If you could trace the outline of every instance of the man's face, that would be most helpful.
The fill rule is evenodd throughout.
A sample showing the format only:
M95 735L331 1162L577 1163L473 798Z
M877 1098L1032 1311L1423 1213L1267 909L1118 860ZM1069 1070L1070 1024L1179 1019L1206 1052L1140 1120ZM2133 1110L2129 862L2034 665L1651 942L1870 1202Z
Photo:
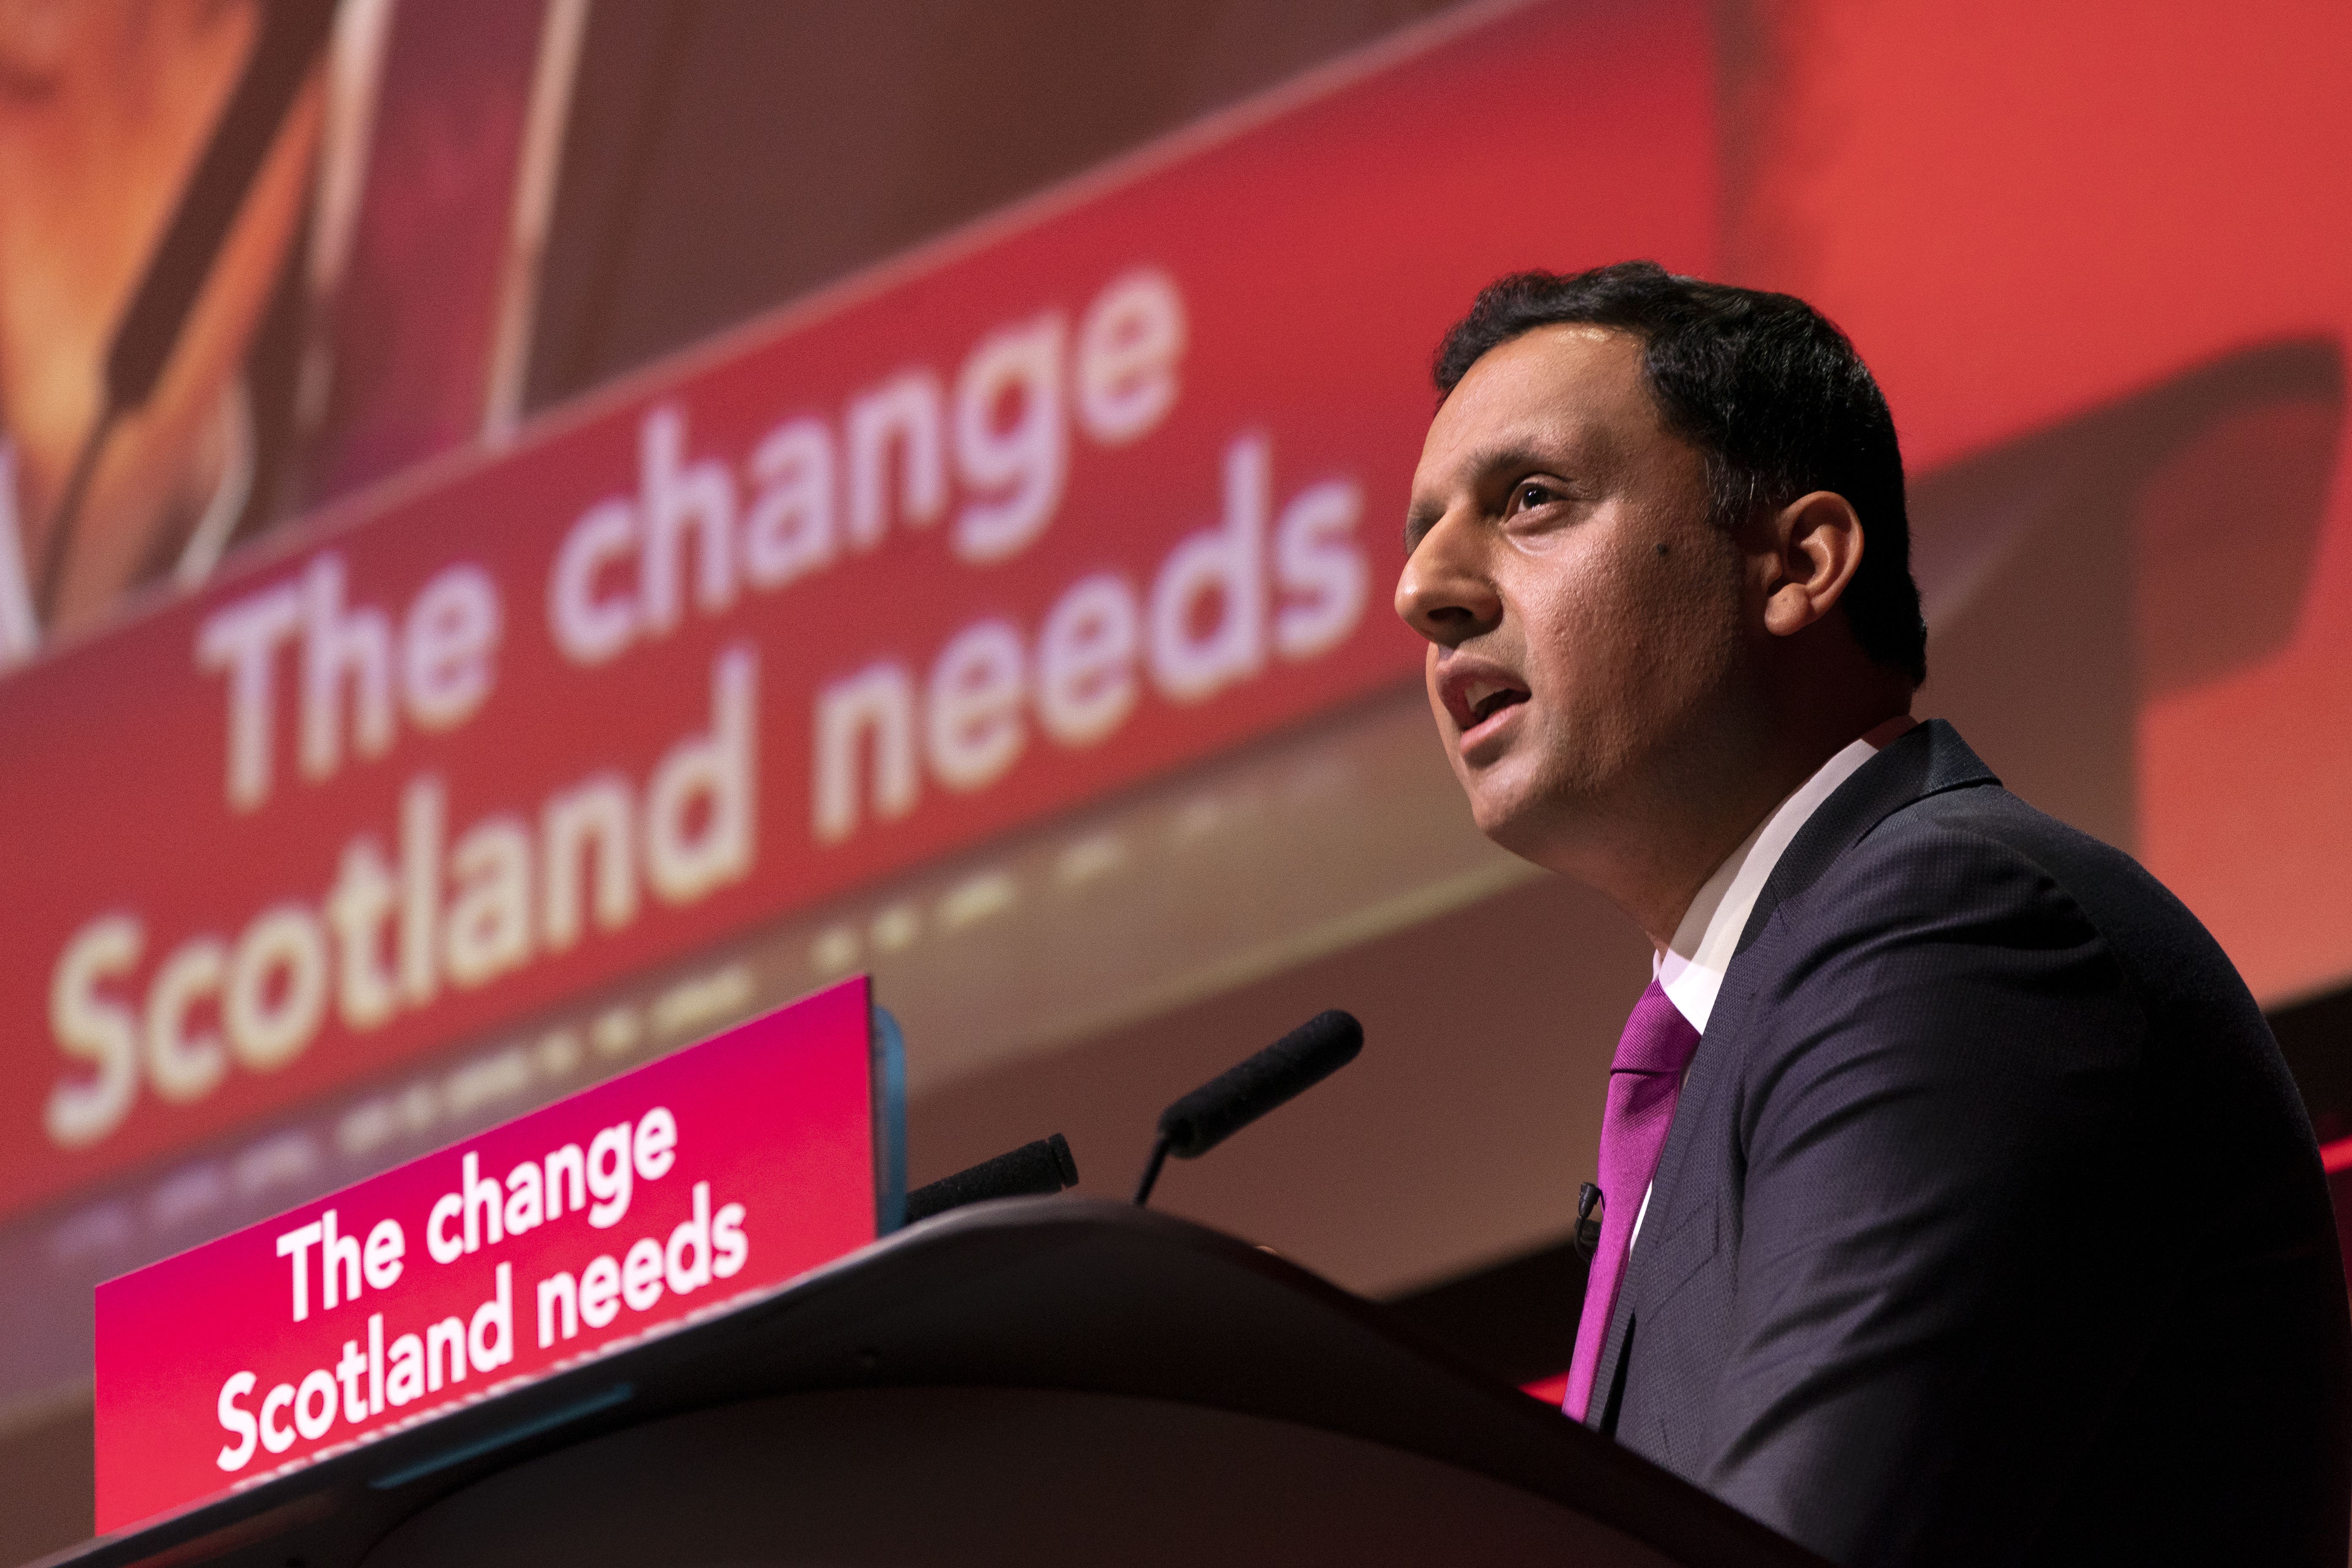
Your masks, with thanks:
M1641 374L1642 344L1631 334L1580 325L1534 330L1489 352L1471 367L1433 418L1413 482L1397 612L1429 641L1425 679L1438 727L1482 832L1537 863L1569 871L1615 832L1646 816L1664 795L1697 784L1707 763L1709 729L1729 712L1741 666L1744 562L1735 542L1712 523L1703 454L1666 427Z

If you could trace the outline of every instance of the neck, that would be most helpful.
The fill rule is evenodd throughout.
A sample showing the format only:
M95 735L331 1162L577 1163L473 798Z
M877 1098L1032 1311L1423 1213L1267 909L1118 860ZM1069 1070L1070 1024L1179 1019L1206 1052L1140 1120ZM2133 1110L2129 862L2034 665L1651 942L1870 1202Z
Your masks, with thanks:
M1716 735L1706 743L1686 747L1680 760L1650 770L1617 809L1598 815L1590 840L1559 858L1553 868L1592 886L1623 910L1663 954L1706 881L1758 826L1840 750L1890 721L1908 716L1908 689L1897 700L1781 712L1773 722L1745 734Z

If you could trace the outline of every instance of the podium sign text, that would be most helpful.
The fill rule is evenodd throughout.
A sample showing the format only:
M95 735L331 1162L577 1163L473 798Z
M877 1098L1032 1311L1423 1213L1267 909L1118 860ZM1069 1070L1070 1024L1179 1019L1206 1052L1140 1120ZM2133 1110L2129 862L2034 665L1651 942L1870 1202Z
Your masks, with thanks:
M102 1285L96 1294L97 1527L103 1533L265 1479L730 1306L874 1240L877 1229L869 988L862 977L299 1209Z

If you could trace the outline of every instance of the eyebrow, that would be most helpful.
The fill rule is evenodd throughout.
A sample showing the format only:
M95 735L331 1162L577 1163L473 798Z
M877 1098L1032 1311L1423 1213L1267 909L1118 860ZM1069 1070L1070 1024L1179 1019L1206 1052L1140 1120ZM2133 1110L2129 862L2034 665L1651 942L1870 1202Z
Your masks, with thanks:
M1543 452L1531 444L1517 442L1498 445L1480 449L1475 453L1469 465L1472 471L1483 477L1498 469L1512 468L1549 468L1557 465L1557 454Z

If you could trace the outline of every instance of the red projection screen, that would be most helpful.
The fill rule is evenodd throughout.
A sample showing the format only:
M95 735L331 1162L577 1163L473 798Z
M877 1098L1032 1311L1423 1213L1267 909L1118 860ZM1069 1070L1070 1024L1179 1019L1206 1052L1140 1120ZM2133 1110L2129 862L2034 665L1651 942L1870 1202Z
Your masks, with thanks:
M1026 922L1025 884L970 869L1033 848L1041 885L1116 866L1091 824L1161 810L1169 838L1265 859L1208 785L1274 748L1383 778L1411 729L1415 641L1389 612L1405 487L1430 408L1427 356L1445 326L1496 275L1635 257L1802 295L1848 330L1886 389L1903 437L1931 641L1921 710L1951 717L2013 788L2132 851L2211 926L2267 1008L2325 999L2352 976L2352 483L2342 462L2352 217L2352 19L2341 7L1687 1L1301 8L1220 26L1035 2L985 25L887 7L793 18L572 0L342 4L321 39L265 26L255 3L163 8L145 33L98 5L52 37L0 22L0 77L47 84L0 132L0 1295L26 1330L0 1352L0 1406L88 1384L88 1290L100 1279L250 1222L896 952L918 954L861 901L943 878L939 928L1001 930L986 983L907 957L919 1105L924 1054L963 1030L1007 1053L1050 982L1146 1017L1174 992L1122 969L1113 937ZM1332 900L1438 912L1509 885L1486 870L1416 905L1390 880L1451 802L1401 794L1319 815L1360 847L1298 873ZM1134 860L1116 886L1171 945L1212 951L1239 898L1211 871ZM163 372L139 406L101 418L108 356L133 299L170 295ZM2323 1138L2352 1133L2352 1068L2297 1055ZM1216 949L1188 996L1297 960ZM791 972L728 957L783 945Z

